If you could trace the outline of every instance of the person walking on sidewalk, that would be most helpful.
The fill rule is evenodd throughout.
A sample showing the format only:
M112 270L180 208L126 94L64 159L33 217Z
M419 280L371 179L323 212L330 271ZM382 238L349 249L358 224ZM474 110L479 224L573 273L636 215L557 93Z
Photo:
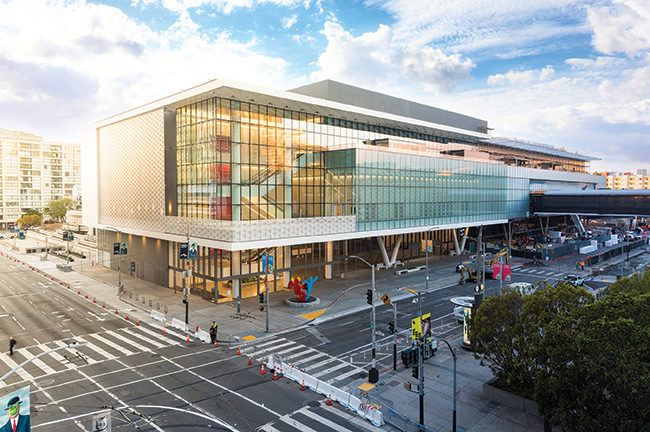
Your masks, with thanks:
M218 325L215 320L212 324L210 330L211 342L214 344L216 342L217 336Z
M17 342L16 341L13 337L10 337L9 346L10 354L11 356L15 353L13 353L14 346L15 346Z

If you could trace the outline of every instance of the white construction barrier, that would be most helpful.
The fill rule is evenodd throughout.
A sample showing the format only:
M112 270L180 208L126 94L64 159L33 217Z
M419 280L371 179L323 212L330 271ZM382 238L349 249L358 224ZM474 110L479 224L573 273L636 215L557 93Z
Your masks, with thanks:
M198 329L195 333L195 337L200 340L204 342L209 343L211 342L211 339L209 333L206 331Z
M172 318L171 322L172 326L173 327L180 330L184 332L188 332L188 326L185 322L175 318Z
M150 314L150 317L155 320L163 322L165 322L165 315L160 312L152 310Z
M267 365L268 369L274 369L278 371L284 376L318 393L328 397L351 410L356 411L359 416L368 420L374 425L380 427L384 425L383 415L373 404L364 403L358 398L331 385L317 379L311 376L305 372L292 365L282 362L278 355L269 355Z

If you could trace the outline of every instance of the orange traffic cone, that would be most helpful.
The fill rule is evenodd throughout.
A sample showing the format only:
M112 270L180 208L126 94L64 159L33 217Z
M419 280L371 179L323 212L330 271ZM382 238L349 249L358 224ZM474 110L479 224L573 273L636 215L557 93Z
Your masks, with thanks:
M96 303L96 299L94 296L93 301L93 303Z
M261 369L260 374L264 374L266 373L265 370L263 362L262 365Z
M136 319L136 326L139 326L139 319Z
M327 400L326 404L329 406L332 406L331 394L329 394Z
M241 351L239 347L238 348L237 355L241 355Z
M88 294L86 294L85 296L86 300L88 298Z
M126 318L124 319L129 320L128 314L127 312L126 317Z
M300 389L301 390L305 390L304 380L303 378L302 383Z
M105 307L105 302L103 302L103 306L101 307L105 308L106 306Z
M273 380L277 380L278 378L277 374L277 370L275 370L274 373Z
M116 308L115 313L116 314L118 314L118 310Z
M249 366L252 365L252 360L250 356L248 358L248 364Z
M187 337L186 342L190 342L189 334L187 334Z
M166 334L167 333L165 328L163 328L163 334Z
M217 344L215 341L214 346L214 348L217 348Z

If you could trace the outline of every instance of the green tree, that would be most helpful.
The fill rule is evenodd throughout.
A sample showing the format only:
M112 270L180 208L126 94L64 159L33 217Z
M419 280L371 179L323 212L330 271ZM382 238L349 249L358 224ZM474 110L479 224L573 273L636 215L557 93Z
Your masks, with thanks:
M64 218L68 211L75 208L76 204L74 200L67 198L56 200L49 202L47 207L44 209L44 213L49 216L56 221L59 222Z
M650 294L650 271L646 271L644 274L636 273L633 274L629 277L622 278L603 289L599 295L599 298L603 298L607 296L619 293L627 293L633 295Z
M29 228L36 226L41 226L43 222L43 217L38 214L26 214L16 221L19 226L24 229Z
M535 397L541 414L550 419L551 423L567 431L592 431L596 430L626 432L646 430L650 421L650 312L650 294L634 295L623 293L615 293L586 306L561 313L546 327L546 334L539 347L547 353L546 367L538 370Z
M35 209L28 209L23 215L23 216L30 215L35 215L42 216L42 213L39 211Z
M479 308L470 321L473 339L476 343L475 355L483 360L487 360L490 368L496 377L521 394L532 398L536 374L546 361L546 354L538 348L545 335L547 326L560 312L572 310L576 307L594 302L593 296L582 288L567 284L560 284L554 287L541 280L533 291L523 293L517 289L509 287L504 289L501 296L489 297Z

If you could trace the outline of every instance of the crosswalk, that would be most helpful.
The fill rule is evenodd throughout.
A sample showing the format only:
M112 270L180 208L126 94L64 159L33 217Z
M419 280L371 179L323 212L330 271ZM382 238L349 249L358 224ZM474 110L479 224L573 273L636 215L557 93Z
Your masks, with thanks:
M349 414L342 410L322 404L319 406L306 406L292 413L285 415L274 421L260 427L257 430L268 432L328 432L332 431L343 432L364 432L377 429L371 426L371 424Z
M145 326L133 326L115 330L105 330L75 338L89 343L76 348L58 349L68 347L70 342L58 340L19 349L14 349L14 355L10 356L4 352L0 352L0 378L17 367L16 371L0 382L0 386L21 381L32 381L45 376L80 367L135 354L152 352L165 347L180 344L176 338L181 336L173 332L163 334ZM31 360L18 369L18 366L29 359Z
M283 362L291 364L297 367L313 377L340 388L353 381L357 380L361 374L365 374L366 370L351 363L317 350L281 337L273 337L262 342L253 344L245 348L242 353L259 362L267 362L269 355L279 356Z
M529 268L524 267L526 268L516 270L516 273L523 273L531 275L543 276L548 277L557 277L558 273L554 271L551 271L547 269L536 267L527 267Z

